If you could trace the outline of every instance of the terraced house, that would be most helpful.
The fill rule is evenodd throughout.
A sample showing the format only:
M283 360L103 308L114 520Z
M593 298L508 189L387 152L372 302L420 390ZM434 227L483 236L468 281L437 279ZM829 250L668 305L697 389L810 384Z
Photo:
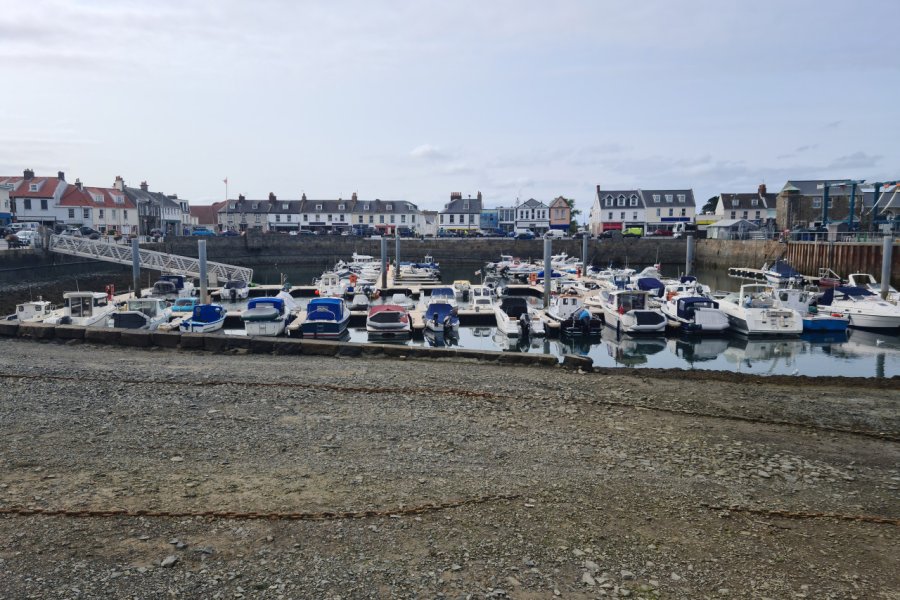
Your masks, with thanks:
M721 193L716 204L715 215L720 219L731 220L742 219L753 223L761 227L774 226L776 215L776 194L767 192L766 185L760 184L756 193Z
M645 234L651 234L658 231L670 231L678 222L693 223L696 215L696 204L692 189L624 190L603 190L597 185L597 192L589 216L591 233L596 235L609 230L623 230L640 227Z
M439 214L439 231L462 233L479 231L482 208L482 195L480 191L474 199L470 196L466 198L462 198L462 192L451 192L450 201Z
M10 218L22 222L33 222L53 227L61 215L59 202L69 186L65 179L65 174L61 171L54 177L36 177L33 169L25 169L22 176L14 176L0 177L0 184L6 184L9 193L8 208L4 212L10 213Z

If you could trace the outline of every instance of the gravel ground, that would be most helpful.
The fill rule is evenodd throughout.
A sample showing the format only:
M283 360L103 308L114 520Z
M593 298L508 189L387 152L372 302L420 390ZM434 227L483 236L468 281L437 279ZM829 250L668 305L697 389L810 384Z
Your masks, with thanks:
M414 514L314 521L127 516L97 517L3 515L0 519L0 598L599 598L900 598L900 528L894 525L824 518L796 519L711 508L707 505L900 517L900 453L896 442L825 429L838 427L900 434L900 391L877 383L732 377L684 378L676 372L628 371L584 374L548 368L502 367L465 362L291 357L142 350L4 339L0 341L0 507L193 511L207 510L300 512L390 509L503 494L517 497ZM731 419L727 416L815 424L815 428Z

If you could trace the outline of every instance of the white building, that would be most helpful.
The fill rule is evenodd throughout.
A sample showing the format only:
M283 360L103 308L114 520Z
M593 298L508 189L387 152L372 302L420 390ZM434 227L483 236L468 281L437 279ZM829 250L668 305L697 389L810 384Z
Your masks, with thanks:
M454 191L451 195L451 200L439 214L439 221L438 226L439 230L460 232L475 231L480 230L480 223L482 207L482 195L479 191L476 198L463 198L461 193Z
M550 227L549 206L532 198L516 206L515 215L515 231L519 232L530 231L537 235L542 235L548 231Z

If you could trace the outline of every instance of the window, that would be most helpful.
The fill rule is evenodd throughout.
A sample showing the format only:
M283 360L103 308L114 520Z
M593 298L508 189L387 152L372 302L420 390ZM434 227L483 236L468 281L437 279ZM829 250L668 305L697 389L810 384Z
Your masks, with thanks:
M41 199L40 202L41 207L40 205L41 210L45 211L48 210L48 201L45 199Z
M364 210L367 211L369 210L369 203L365 203L367 204L364 204Z
M610 222L613 218L613 212L609 212L608 215L608 220L610 220Z
M637 198L634 196L633 195L630 199L630 206L637 206Z
M252 207L255 211L256 210L259 208L259 202L253 202Z
M337 217L337 221L342 222L345 220L345 215L343 214L339 214Z
M390 223L393 224L395 223L395 215L391 214L390 217Z
M233 202L229 202L228 207L229 210L234 210L235 208L235 203Z
M620 206L624 206L625 204L625 196L623 195L619 195L617 199L617 205Z
M386 206L386 210L388 211L392 211L393 209L393 208L392 204L387 204ZM468 208L468 206L465 207Z
M27 198L23 200L23 209L26 210L31 210L31 200Z
M671 203L673 200L673 195L671 194L666 194L665 197L667 203Z
M383 215L379 215L379 222L380 224L384 224L385 222L385 216Z
M404 214L402 215L401 216L401 224L406 223L406 215Z
M90 217L90 209L83 209L83 218L85 219L89 219Z
M758 205L758 200L757 198L753 198L752 200L751 198L751 206L755 206L754 207Z
M370 214L368 220L369 224L373 224L374 222L374 216Z
M115 195L113 196L115 204L124 204L124 197L119 195ZM189 209L186 208L186 204L182 202L182 211L185 212L189 212Z
M659 217L661 216L661 210L662 209L658 208L656 210L656 216Z
M633 214L633 220L637 220L638 216L638 215L637 211L634 211Z
M746 210L744 210L742 216L743 219L747 219L748 217L748 211Z
M620 213L620 219L624 221L626 213L624 211Z
M288 203L282 203L282 210L284 211L288 210Z
M99 209L98 219L102 220L105 218L104 209Z
M735 198L733 199L732 200L732 205L733 207L737 207L739 204L739 200Z
M307 214L303 214L303 220L304 222L308 222L308 216Z
M613 205L613 197L610 195L608 195L605 200L605 205L608 206L608 207Z
M449 216L449 223L452 224L454 223L454 219L455 215L451 214Z
M683 208L681 210L681 215L682 217L686 216L686 210L687 209Z
M761 211L757 210L756 212L755 210L755 217L758 221L761 217Z
M322 204L316 204L315 209L318 212L322 211L323 207Z
M732 220L736 219L736 211L731 211L730 216L730 217Z
M259 224L261 220L261 216L258 212L255 216L255 220L257 224Z
M69 210L68 208L68 218L70 219L74 219L75 217L75 210L74 208L70 208Z
M440 222L443 226L444 222L444 216L442 213L440 216Z
M413 214L411 216L411 222L414 223L416 222L416 216L417 215Z
M332 214L328 214L327 218L328 222L331 222L333 220L333 216Z
M653 196L653 200L655 203L659 203L660 201L660 195L658 194L654 194Z
M38 191L38 184L32 183L29 187L29 191L34 192Z
M275 216L275 222L278 223L280 222L280 216L281 215L277 214Z
M822 204L822 199L818 197L814 197L812 203L812 208L816 209L821 208Z
M686 195L684 194L678 194L677 196L678 202L683 203L686 201Z
M671 208L669 208L668 211L668 216L673 216L674 212L675 211Z
M286 220L287 222L291 222L292 220L292 215L288 214L287 216L286 214Z
M474 223L474 214L470 214L469 217L469 223L472 224Z
M361 224L363 223L363 217L364 216L360 215L358 217L358 223Z
M338 210L340 211L344 211L345 209L345 204L342 203L338 205Z

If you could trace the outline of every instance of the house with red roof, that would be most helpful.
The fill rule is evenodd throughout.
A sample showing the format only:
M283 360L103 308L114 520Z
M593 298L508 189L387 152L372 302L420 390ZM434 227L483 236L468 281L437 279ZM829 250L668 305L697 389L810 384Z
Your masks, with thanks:
M0 177L0 184L5 184L9 194L8 205L8 211L15 220L22 222L35 222L44 225L52 226L56 220L57 209L61 198L68 186L63 171L58 172L57 177L36 177L33 170L25 169L22 176Z

